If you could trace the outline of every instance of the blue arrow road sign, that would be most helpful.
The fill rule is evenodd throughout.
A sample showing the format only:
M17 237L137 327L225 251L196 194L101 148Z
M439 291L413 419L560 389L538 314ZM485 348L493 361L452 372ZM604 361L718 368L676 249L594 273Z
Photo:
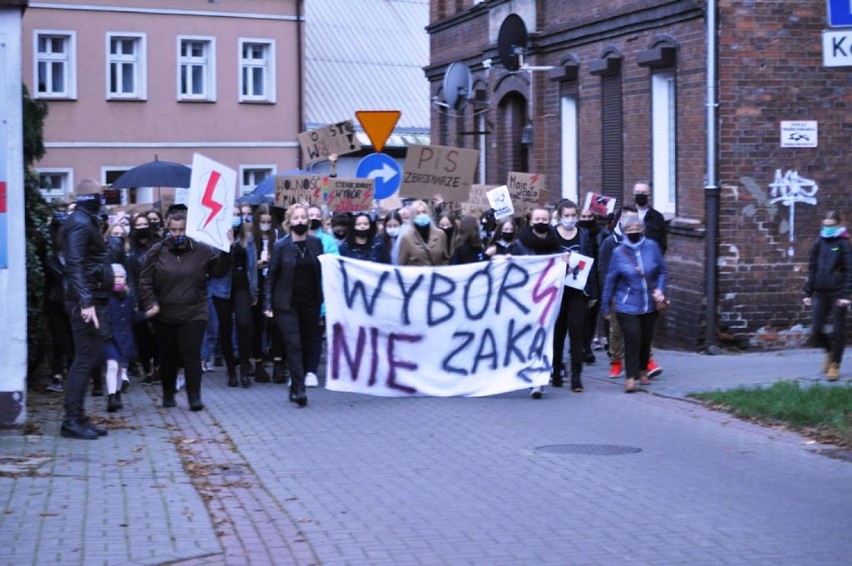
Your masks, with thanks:
M402 170L399 164L391 157L387 154L383 153L372 153L363 158L359 163L356 172L356 177L361 178L370 178L375 180L375 199L380 200L389 197L398 191L401 185L402 177Z
M827 0L828 6L828 25L831 27L843 27L852 26L852 0Z

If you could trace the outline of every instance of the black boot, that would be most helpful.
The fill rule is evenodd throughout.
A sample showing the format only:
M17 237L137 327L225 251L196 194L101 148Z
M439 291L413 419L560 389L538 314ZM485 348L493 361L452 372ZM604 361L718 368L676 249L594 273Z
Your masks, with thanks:
M200 392L196 393L191 393L187 392L188 402L189 400L189 406L191 411L200 411L204 409L204 405L201 401Z
M576 372L572 371L571 380L571 387L572 391L578 393L584 391L582 381L580 376L580 372Z
M552 386L556 388L560 388L564 386L563 370L560 368L554 368L552 373L551 382Z
M269 374L263 364L263 359L255 361L255 381L258 383L267 383L271 380Z
M122 391L118 390L114 396L117 403L117 409L122 411L123 407L122 396Z
M273 364L273 372L272 379L274 383L279 384L286 384L289 378L288 370L283 360L276 360Z
M107 412L112 413L116 412L120 407L120 402L116 398L118 394L109 394L107 402Z
M60 434L63 437L67 438L91 440L97 439L99 436L97 432L80 423L78 419L70 419L62 422Z
M176 407L175 394L174 390L169 391L168 392L164 386L163 395L162 407L169 408Z
M239 383L237 378L236 369L234 366L227 366L228 380L228 387L238 387Z
M241 365L240 370L240 378L239 383L242 388L249 388L251 385L251 371L249 362Z

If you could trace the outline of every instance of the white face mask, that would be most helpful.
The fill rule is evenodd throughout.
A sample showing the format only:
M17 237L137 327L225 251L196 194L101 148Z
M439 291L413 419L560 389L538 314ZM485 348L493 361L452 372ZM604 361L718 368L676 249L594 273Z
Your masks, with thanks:
M261 231L267 231L271 229L271 223L260 222L259 225Z
M562 218L561 223L563 227L569 230L571 230L575 228L577 223L577 219L575 218Z
M398 236L400 228L396 227L390 227L385 229L385 231L387 235L394 238Z

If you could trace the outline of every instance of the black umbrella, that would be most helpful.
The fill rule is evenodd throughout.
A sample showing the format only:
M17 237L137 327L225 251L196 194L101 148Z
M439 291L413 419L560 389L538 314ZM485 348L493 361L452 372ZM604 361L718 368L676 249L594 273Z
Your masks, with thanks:
M112 184L112 188L155 187L189 188L191 181L191 169L183 164L155 159L154 161L139 165L125 172Z

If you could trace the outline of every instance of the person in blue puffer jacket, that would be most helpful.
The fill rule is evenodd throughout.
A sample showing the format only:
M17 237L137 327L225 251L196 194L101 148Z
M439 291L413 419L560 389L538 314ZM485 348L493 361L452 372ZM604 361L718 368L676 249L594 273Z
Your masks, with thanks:
M604 317L609 318L613 309L624 334L626 376L625 393L635 392L637 378L642 385L650 385L647 370L654 330L659 311L666 306L665 292L667 276L667 266L658 243L644 237L644 222L637 216L630 215L622 218L621 229L625 237L621 245L613 253L605 280L601 307Z

